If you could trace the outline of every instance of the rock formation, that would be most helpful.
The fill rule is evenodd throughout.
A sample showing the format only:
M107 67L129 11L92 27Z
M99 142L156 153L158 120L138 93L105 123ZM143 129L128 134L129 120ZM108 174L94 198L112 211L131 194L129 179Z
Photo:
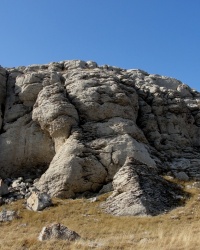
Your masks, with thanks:
M38 189L51 195L65 198L74 197L85 192L98 192L104 186L112 182L114 176L124 164L128 157L132 157L144 165L155 169L155 173L159 174L170 172L175 176L183 173L191 179L200 179L200 94L186 85L175 79L158 75L149 74L141 70L126 70L105 65L99 66L93 62L75 60L43 65L33 65L26 67L0 69L0 178L16 177L33 178L40 177L36 184Z
M111 213L115 215L124 215L122 216L137 215L141 216L150 215L157 215L164 212L168 211L177 206L183 196L182 195L181 188L179 191L177 185L171 183L167 181L158 175L155 170L145 164L143 164L133 158L128 157L125 163L121 169L117 172L113 179L113 183L114 191L113 193L102 206L106 212Z

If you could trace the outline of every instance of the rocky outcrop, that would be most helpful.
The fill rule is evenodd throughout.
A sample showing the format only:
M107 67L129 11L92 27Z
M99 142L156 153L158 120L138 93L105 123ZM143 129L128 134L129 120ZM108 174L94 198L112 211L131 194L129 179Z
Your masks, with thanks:
M86 192L98 192L104 186L112 182L113 178L122 167L128 157L132 157L140 162L144 166L154 168L157 174L170 172L174 176L186 175L190 179L200 179L200 93L177 80L172 78L149 74L141 70L126 70L105 65L99 66L93 62L75 60L43 65L36 65L7 69L0 68L0 123L1 127L0 138L0 178L23 176L26 179L40 177L35 185L38 189L51 195L66 198L75 197Z
M121 215L125 216L134 215L142 216L151 215L157 215L161 213L166 212L177 206L180 202L181 198L183 198L181 190L178 186L167 181L160 176L158 174L155 169L134 159L135 158L128 157L125 163L122 167L116 174L113 179L113 185L114 191L113 193L102 206L106 212L111 213L115 215Z
M32 120L32 107L29 102L28 105L21 96L21 92L23 92L23 87L21 90L20 84L24 74L23 68L19 68L17 69L11 69L4 74L8 77L0 84L0 86L6 86L4 88L6 92L3 103L1 104L2 108L2 123L0 139L0 161L1 177L7 177L11 175L16 176L20 176L20 173L29 171L35 173L37 169L46 170L53 157L55 151L53 142L48 134L41 130L40 126ZM29 84L34 86L33 79L26 79L29 75L27 72L27 76L23 81L25 86ZM34 91L30 90L31 97ZM36 94L35 98L37 98Z

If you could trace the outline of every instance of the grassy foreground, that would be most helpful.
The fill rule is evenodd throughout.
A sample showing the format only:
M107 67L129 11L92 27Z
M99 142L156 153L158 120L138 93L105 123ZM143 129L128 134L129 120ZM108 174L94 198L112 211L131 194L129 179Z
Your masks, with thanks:
M106 199L106 195L102 195L99 200L95 202L91 202L85 199L67 200L53 199L54 206L47 209L41 212L34 212L27 210L24 206L23 201L19 201L12 204L0 207L0 211L4 208L17 210L21 218L8 222L0 223L0 249L5 250L34 250L49 249L47 250L74 249L121 249L156 250L177 250L182 249L193 250L200 249L200 202L198 189L191 189L187 190L191 195L184 206L176 209L166 214L154 217L116 217L103 213L99 207L100 202ZM39 242L37 238L43 226L54 222L58 222L63 224L70 229L75 231L81 235L82 239L76 242L54 241Z

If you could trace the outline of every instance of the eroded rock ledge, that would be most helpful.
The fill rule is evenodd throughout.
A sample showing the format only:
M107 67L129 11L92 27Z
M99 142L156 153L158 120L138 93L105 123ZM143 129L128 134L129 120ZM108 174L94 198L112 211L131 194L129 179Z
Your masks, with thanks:
M128 157L132 157L141 163L151 167L158 174L169 172L176 176L180 172L184 172L189 178L200 179L200 94L186 85L175 79L158 75L149 74L141 70L126 70L105 65L100 67L94 62L87 62L76 60L42 65L32 65L27 67L9 68L0 68L0 178L23 176L28 178L40 173L40 178L37 183L37 187L42 191L48 192L52 196L57 196L66 198L75 197L85 192L98 192L105 185L112 182L114 176L124 164Z

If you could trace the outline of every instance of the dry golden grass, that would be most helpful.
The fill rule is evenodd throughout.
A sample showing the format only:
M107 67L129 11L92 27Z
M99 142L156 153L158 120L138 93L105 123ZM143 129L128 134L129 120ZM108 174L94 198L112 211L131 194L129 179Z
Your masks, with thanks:
M200 249L200 210L198 197L199 191L194 189L189 190L191 195L184 207L180 207L166 214L154 217L116 217L103 213L99 207L100 202L106 198L106 195L101 196L99 201L92 203L85 199L67 200L53 199L54 206L47 209L41 212L33 212L25 209L22 200L9 205L3 206L9 209L14 209L18 211L21 218L10 222L0 223L0 249L5 250L39 250L43 249L47 250L73 249L71 250L80 249L120 249L157 250L181 250L179 249L195 250ZM82 239L73 243L62 241L52 241L40 242L37 239L42 227L53 222L60 222L81 235Z

